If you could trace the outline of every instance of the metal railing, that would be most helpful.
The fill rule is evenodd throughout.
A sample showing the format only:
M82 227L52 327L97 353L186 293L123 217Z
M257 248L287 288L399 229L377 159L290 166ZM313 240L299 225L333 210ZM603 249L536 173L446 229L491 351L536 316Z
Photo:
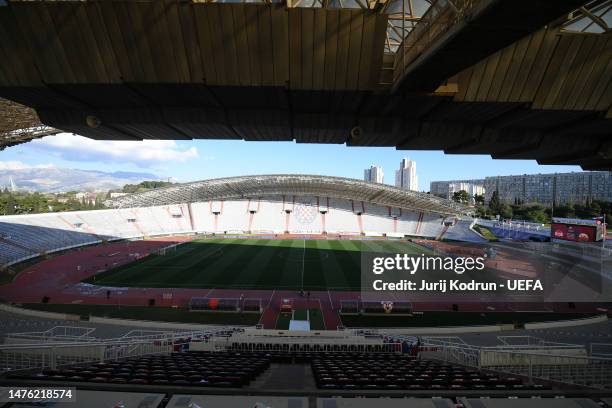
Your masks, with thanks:
M433 0L429 8L424 14L419 21L406 36L397 49L395 56L394 71L394 83L400 77L404 75L406 68L414 61L437 40L440 36L449 31L449 29L467 16L475 6L479 4L482 0Z
M501 221L481 219L476 219L475 222L479 225L490 228L499 228L504 230L519 231L533 233L539 233L545 235L550 235L550 227L540 223L534 223L526 221L519 220L511 221Z
M612 343L591 343L590 346L589 355L592 357L608 358L612 359Z
M70 341L81 342L88 342L97 341L97 338L89 335L95 330L95 328L75 326L56 326L45 331L35 332L9 333L5 335L5 343L14 343L18 342L23 344L26 341L30 343L41 342L47 342L51 341L56 342L66 342Z
M497 351L502 355L512 362L483 367L489 370L528 377L532 381L538 379L582 386L600 389L612 389L612 359L587 357L559 356L535 353L525 353L506 351ZM519 364L512 361L519 357L523 362Z
M424 344L420 353L421 357L506 374L524 376L531 382L535 379L575 385L600 389L612 389L612 358L605 358L587 355L586 349L582 346L559 343L539 346L533 345L516 350L516 346L482 347L463 344L450 343L429 338L424 338Z
M531 348L529 349L538 348L544 348L548 350L555 349L559 350L563 349L567 350L572 349L584 349L584 347L580 345L565 343L547 341L543 339L533 336L497 336L497 339L504 345L496 347L496 349L500 349L508 348L506 349Z
M159 341L123 342L111 341L113 342L85 343L77 343L73 342L46 344L4 345L0 347L0 371L7 371L33 369L54 369L64 366L85 363L112 361L123 358L154 354L168 354L173 350L174 344L169 341Z
M122 337L107 340L85 336L80 339L75 336L66 336L61 333L71 333L71 328L66 326L64 332L59 326L44 332L20 333L9 334L7 338L18 340L20 344L10 343L0 345L0 372L14 370L55 368L67 365L108 361L131 357L154 354L167 354L171 352L177 347L194 342L206 342L213 337L220 338L228 337L235 332L245 330L241 328L218 327L195 331L164 331L132 330ZM53 332L60 335L54 337L41 335L48 332ZM82 328L81 333L91 334L89 328ZM24 340L29 342L24 345Z

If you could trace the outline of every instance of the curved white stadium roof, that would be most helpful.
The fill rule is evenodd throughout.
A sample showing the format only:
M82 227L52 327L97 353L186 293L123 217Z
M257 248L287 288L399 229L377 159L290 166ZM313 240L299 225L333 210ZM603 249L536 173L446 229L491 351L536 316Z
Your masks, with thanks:
M451 215L465 214L469 212L468 208L455 202L428 194L405 190L382 184L377 184L348 178L312 175L286 174L277 175L260 175L223 178L199 181L174 185L164 188L129 195L106 201L104 205L119 208L141 207L218 200L243 199L285 195L326 197L362 201L379 205Z

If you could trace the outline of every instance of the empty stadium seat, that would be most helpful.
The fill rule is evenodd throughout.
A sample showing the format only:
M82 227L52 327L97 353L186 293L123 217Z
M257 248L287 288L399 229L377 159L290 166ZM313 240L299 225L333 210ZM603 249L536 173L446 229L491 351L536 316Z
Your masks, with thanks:
M132 358L114 362L92 364L88 366L76 368L66 368L59 370L44 370L40 373L33 375L27 375L26 378L40 380L126 384L181 385L185 386L238 387L246 386L258 375L269 367L270 361L265 355L221 352L214 353L204 352L187 352L168 355L155 355Z
M421 359L406 355L388 352L367 353L346 351L342 352L315 351L305 352L285 352L281 350L274 352L208 352L196 351L129 358L123 360L93 364L85 366L66 367L55 370L47 369L35 374L20 374L8 376L25 380L40 380L141 385L176 385L194 387L216 387L237 388L246 386L273 363L310 363L317 388L325 390L375 390L382 391L405 390L495 390L500 391L523 390L540 390L551 389L547 386L524 384L521 378L496 374L456 365Z
M498 390L543 389L542 385L532 386L523 385L521 379L514 377L502 378L495 374L490 374L453 365L424 360L419 360L401 355L389 355L382 359L380 355L365 355L360 358L345 358L329 355L324 358L312 359L312 367L317 385L320 389L339 389L352 390L356 389L371 390Z

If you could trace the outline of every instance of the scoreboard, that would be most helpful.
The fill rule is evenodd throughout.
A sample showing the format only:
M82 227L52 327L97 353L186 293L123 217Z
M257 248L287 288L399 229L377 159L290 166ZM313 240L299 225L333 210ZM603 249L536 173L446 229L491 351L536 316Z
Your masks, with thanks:
M598 242L605 239L606 226L600 219L588 220L561 218L553 218L551 225L551 240L555 240L579 242Z

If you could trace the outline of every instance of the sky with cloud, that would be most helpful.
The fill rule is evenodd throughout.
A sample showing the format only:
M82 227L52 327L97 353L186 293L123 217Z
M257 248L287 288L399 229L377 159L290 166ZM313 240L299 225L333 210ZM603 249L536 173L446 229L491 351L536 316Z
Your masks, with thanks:
M30 143L31 148L51 155L66 161L81 162L103 162L113 164L131 163L143 167L153 167L168 162L176 162L181 163L198 158L198 151L196 147L180 146L176 141L166 140L126 141L99 141L80 136L76 136L68 133L62 133L55 136L36 140Z
M46 168L53 167L53 164L42 164L32 165L19 161L14 160L12 161L6 161L4 162L0 161L0 171L5 170L19 170L31 168Z
M373 164L382 165L385 175L385 183L392 184L394 180L394 172L403 156L417 161L417 170L420 190L429 191L429 181L470 178L482 178L486 176L517 174L580 171L579 166L539 166L535 161L515 160L494 160L484 155L446 155L441 152L423 151L399 151L393 148L371 147L363 148L341 145L299 144L292 142L249 142L238 140L215 140L177 141L156 140L140 141L98 141L66 133L62 133L5 149L0 152L0 172L15 166L52 166L111 172L118 171L131 171L153 173L164 179L172 178L178 181L188 181L219 177L255 174L299 173L341 176L361 179L365 168Z

